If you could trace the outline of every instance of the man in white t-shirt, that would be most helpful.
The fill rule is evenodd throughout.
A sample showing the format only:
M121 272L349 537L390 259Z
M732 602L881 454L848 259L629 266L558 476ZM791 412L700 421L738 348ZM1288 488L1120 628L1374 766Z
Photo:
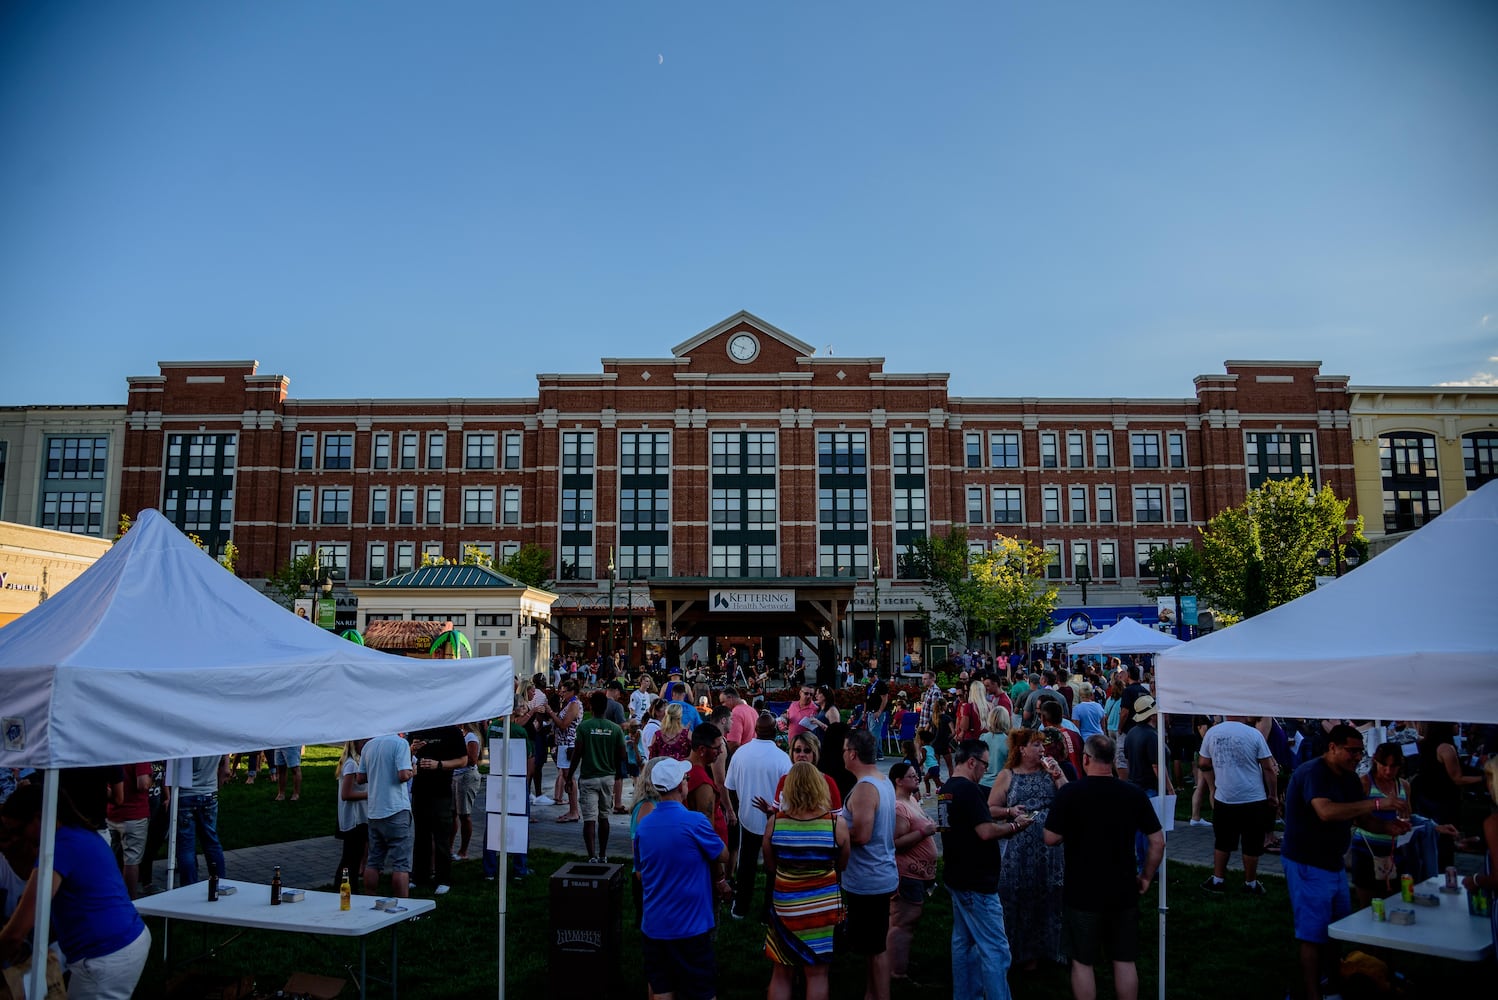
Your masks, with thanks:
M1244 870L1244 892L1261 897L1266 891L1257 878L1257 866L1277 804L1277 782L1272 754L1263 735L1243 717L1228 717L1225 721L1210 728L1202 739L1200 767L1214 772L1216 784L1213 806L1214 847L1214 873L1201 886L1208 893L1225 893L1225 877L1228 860L1235 847L1241 848Z
M392 873L392 888L395 896L407 898L415 843L409 783L414 773L410 747L406 740L397 733L369 739L362 751L359 768L359 781L366 787L369 830L369 850L363 877L366 893L376 896L379 885L380 870L388 858Z
M738 749L730 762L724 784L733 797L733 807L739 818L740 828L736 890L731 916L741 919L750 915L756 871L768 818L767 809L773 807L777 784L791 770L790 758L774 742L776 726L774 718L769 712L760 712L756 721L755 738ZM768 886L764 906L768 906Z

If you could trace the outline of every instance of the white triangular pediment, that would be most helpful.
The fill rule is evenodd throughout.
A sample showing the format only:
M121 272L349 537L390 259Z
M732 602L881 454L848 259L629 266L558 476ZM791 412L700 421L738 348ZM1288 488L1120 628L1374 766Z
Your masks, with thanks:
M801 356L808 357L815 355L815 348L747 311L743 310L704 330L673 348L672 353L674 357L682 357L703 344L727 332L748 324L756 331L789 347Z

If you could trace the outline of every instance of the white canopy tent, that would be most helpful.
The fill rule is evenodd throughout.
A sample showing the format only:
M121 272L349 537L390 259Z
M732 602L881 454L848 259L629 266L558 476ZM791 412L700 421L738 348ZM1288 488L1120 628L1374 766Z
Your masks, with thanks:
M1185 645L1183 641L1167 633L1145 626L1134 619L1125 617L1098 634L1076 643L1070 647L1069 652L1074 655L1095 654L1111 655L1155 653Z
M1298 599L1160 656L1156 671L1157 693L1163 710L1184 713L1483 722L1498 722L1498 521L1498 482L1490 482L1369 563Z
M58 768L222 754L318 742L335 742L506 715L512 709L514 676L511 657L415 661L367 649L294 616L225 570L155 511L145 511L123 539L63 591L0 631L0 690L5 691L0 766L33 767L47 771L38 884L51 884ZM35 934L31 993L42 996L46 931ZM36 928L49 926L50 893L38 895Z
M1042 635L1030 639L1030 646L1052 644L1065 644L1070 645L1081 641L1084 637L1070 631L1067 624L1063 622L1054 626L1051 630Z
M1498 616L1494 604L1498 579L1498 482L1490 482L1377 558L1325 586L1249 620L1161 654L1156 663L1156 690L1161 711L1176 713L1479 722L1498 723ZM1164 918L1162 913L1160 997L1164 996Z

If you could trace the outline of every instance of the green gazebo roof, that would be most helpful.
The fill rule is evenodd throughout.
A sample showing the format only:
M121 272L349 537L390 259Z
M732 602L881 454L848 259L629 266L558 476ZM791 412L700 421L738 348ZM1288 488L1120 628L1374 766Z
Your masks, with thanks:
M457 588L489 588L522 589L527 586L491 568L470 564L425 566L374 584L378 588L422 589Z

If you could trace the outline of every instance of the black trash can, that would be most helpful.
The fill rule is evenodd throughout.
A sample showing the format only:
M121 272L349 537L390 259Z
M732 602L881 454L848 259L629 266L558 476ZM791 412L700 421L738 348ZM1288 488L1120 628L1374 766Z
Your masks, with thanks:
M570 862L557 870L550 878L550 983L555 996L563 998L597 997L604 983L606 996L617 994L622 935L624 865Z

